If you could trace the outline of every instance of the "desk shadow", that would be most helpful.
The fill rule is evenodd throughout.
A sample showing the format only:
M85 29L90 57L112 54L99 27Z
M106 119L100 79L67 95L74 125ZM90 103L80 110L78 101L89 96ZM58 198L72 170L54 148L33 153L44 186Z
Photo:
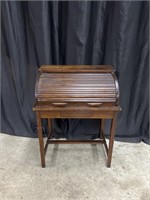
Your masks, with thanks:
M51 158L50 163L50 167L54 167L56 164L56 160L58 152L58 148L59 144L54 144L54 146Z
M99 162L99 161L106 160L107 157L106 152L103 145L101 143L99 147L98 145L99 148L97 148L97 144L91 144L92 151L92 155L93 163L95 164Z
M98 153L97 144L91 144L92 154L93 163L95 164L99 162L99 153L103 156L100 156L103 158L101 159L106 159L106 155L105 150L102 146L101 144L101 146L100 153L99 151ZM59 144L54 144L54 148L53 148L50 162L49 164L51 168L52 167L56 166L56 162L59 148Z
M92 155L93 163L95 163L99 162L98 152L97 147L97 145L95 144L91 144L92 151Z

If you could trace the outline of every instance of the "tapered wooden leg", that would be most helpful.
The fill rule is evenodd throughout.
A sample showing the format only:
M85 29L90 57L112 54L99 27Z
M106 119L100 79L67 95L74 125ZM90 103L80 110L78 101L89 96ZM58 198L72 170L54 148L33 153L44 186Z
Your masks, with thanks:
M40 113L38 112L36 112L37 120L37 125L38 135L39 141L40 151L41 161L41 165L44 169L45 165L45 158L44 143L43 138L42 127Z
M52 137L51 133L52 135L52 120L50 119L48 119L48 138L51 138Z
M100 139L102 139L103 138L102 133L104 133L104 123L105 123L104 119L101 119L100 134Z
M111 122L110 136L109 141L108 154L107 163L107 167L110 167L111 166L111 162L113 149L114 137L115 135L116 121L117 114L115 113Z

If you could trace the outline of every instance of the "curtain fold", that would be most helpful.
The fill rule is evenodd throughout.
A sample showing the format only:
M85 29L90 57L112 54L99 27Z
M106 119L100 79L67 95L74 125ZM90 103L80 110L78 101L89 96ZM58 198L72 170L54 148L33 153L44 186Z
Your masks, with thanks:
M149 45L148 41L149 31L148 27L149 13L149 3L140 1L123 1L118 2L108 1L43 1L3 1L1 11L1 54L2 62L1 75L1 118L1 132L16 135L30 137L37 137L36 124L36 117L32 110L33 104L35 99L34 95L35 83L38 72L38 66L46 64L87 64L91 65L98 64L111 64L116 69L120 88L120 103L123 110L119 113L116 134L116 139L121 141L136 142L144 141L149 144L149 118L148 114L149 72L149 60L148 56L149 52ZM67 119L61 120L54 120L53 124L55 131L55 137L66 137L69 139L89 139L97 137L99 130L99 120L77 119L79 120ZM106 128L106 135L108 135L110 121L107 119ZM43 121L43 129L46 133L47 126L45 121Z

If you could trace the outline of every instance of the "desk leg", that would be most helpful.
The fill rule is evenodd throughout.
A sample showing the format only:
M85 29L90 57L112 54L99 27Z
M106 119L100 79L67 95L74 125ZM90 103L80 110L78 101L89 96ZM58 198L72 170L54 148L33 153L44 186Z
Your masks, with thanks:
M100 134L100 139L104 139L103 138L102 134L104 134L104 128L105 120L103 119L101 119Z
M107 167L110 167L111 166L111 162L113 149L114 137L115 135L116 121L117 114L115 113L111 122L110 136L109 141L108 155L107 162Z
M48 138L49 140L52 136L52 119L48 119Z
M44 169L45 165L45 156L44 145L43 136L42 129L42 125L41 121L40 112L36 112L37 120L37 125L38 135L39 141L40 151L41 161L41 165Z

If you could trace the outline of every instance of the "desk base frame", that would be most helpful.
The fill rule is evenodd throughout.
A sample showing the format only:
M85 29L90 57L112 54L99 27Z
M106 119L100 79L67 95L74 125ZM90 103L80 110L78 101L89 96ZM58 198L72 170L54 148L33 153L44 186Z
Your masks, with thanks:
M51 118L53 114L52 114L48 112L40 112L39 109L37 112L36 110L37 121L37 125L39 142L41 161L41 165L44 169L46 165L45 160L45 158L47 150L49 144L86 144L84 143L93 144L100 144L98 143L104 144L105 149L106 151L107 161L106 165L107 167L111 167L111 163L112 157L113 148L115 132L116 122L117 112L110 112L113 114L108 113L108 118L107 116L107 112L101 116L97 117L101 120L100 135L99 139L91 140L58 140L52 139L52 129ZM46 144L44 144L41 119L43 118L47 118L48 120L48 126L49 132ZM104 123L105 119L109 119L107 118L111 119L111 126L110 131L109 144L107 145L104 133Z

